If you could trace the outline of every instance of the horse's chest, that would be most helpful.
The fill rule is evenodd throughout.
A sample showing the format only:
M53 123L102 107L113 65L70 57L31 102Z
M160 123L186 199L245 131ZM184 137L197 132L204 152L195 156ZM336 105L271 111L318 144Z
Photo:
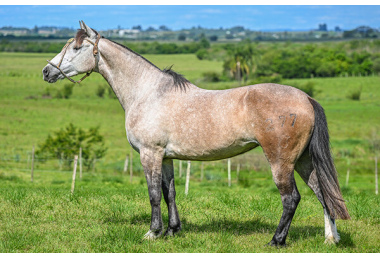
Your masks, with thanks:
M157 118L153 117L148 118L141 115L137 116L135 113L130 115L126 116L126 122L125 124L127 137L128 141L133 148L137 151L139 151L141 147L146 146L157 146L164 145L164 137L162 133L162 128L160 128L158 124Z

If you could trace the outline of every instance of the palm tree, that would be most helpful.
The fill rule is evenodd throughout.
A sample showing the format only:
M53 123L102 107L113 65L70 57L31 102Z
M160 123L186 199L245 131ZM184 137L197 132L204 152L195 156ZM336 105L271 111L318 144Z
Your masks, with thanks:
M238 44L228 51L228 56L223 65L224 70L228 71L231 76L240 82L242 78L247 82L248 77L252 71L254 66L253 56L256 52L250 42L242 44Z

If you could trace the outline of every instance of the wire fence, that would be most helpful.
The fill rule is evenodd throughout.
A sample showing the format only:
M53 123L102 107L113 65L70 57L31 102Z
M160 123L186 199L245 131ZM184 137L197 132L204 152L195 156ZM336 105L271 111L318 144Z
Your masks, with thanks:
M241 185L248 188L253 183L264 179L269 180L272 178L271 169L264 155L259 153L247 153L233 158L216 161L209 161L205 162L193 161L193 162L174 160L175 178L181 180L185 180L186 189L185 192L188 193L190 181L206 182L210 183L228 185ZM0 176L4 172L12 173L16 171L26 175L30 175L31 182L36 178L49 178L54 180L55 174L62 174L70 177L73 172L75 158L58 158L49 156L39 157L35 156L33 149L22 154L18 153L10 155L0 154ZM79 151L78 166L79 178L97 175L117 175L126 177L129 176L131 183L134 177L144 177L144 173L137 153L131 150L123 160L114 160L102 158L95 158L92 164L84 163L85 159L81 158L81 151ZM351 164L338 168L341 187L348 187L371 192L378 194L377 167L377 158L374 158L372 165L367 166L365 172L355 170L355 160L351 158ZM357 163L363 169L362 164Z

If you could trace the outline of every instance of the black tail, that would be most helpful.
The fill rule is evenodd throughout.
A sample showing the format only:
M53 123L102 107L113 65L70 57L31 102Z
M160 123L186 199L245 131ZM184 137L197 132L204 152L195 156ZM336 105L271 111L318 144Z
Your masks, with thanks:
M315 119L314 129L309 146L309 152L312 159L312 163L315 170L324 199L326 205L331 217L335 219L339 218L342 219L350 219L350 217L342 196L337 177L337 173L330 150L330 146L327 122L324 110L318 102L311 98L308 98L314 109Z

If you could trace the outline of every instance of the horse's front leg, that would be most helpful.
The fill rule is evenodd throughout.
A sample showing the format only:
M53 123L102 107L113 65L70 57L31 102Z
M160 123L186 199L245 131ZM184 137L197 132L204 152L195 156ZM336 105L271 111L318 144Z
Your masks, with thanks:
M143 167L147 183L151 208L151 221L150 230L145 234L144 239L154 239L160 237L162 234L163 229L163 225L161 213L161 208L160 204L162 195L161 196L162 173L162 165L163 153L159 149L155 150L151 149L140 149L140 157Z
M162 169L163 178L162 179L162 187L164 198L168 208L169 224L167 229L164 236L173 236L177 233L181 231L181 224L175 201L176 191L175 192L174 175L173 160L169 159L165 159L163 162Z

